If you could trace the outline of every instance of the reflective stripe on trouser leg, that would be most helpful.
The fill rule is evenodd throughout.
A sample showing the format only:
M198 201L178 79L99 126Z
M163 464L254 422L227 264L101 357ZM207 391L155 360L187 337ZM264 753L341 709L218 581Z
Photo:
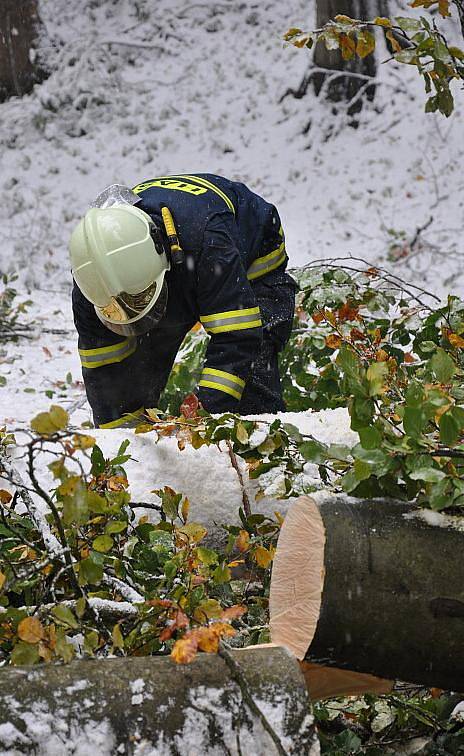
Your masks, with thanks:
M141 421L141 417L144 412L144 406L132 412L126 413L121 417L107 423L102 423L98 426L103 429L109 429L123 427L136 427Z
M199 386L218 390L228 394L240 401L246 382L239 377L221 370L210 368L204 368L200 379Z

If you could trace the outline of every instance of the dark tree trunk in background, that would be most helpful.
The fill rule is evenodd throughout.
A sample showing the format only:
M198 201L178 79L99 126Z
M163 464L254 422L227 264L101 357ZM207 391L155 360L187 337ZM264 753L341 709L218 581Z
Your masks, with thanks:
M38 11L38 0L0 0L0 102L13 95L20 96L29 92L35 83L41 80L45 77L44 71L34 59L34 53L41 27Z
M388 0L317 0L316 6L317 10L316 27L320 28L336 15L341 14L364 20L388 14ZM364 60L356 57L348 61L343 60L340 50L328 51L323 42L319 42L316 46L314 54L314 63L316 67L332 70L344 70L351 73L356 73L375 78L377 66L375 54L368 55ZM362 77L340 75L336 77L331 78L324 90L325 96L333 102L350 101L362 87L366 86L366 80ZM316 93L319 94L329 73L313 73L312 80ZM375 85L366 88L365 95L368 99L373 99L375 94ZM350 114L359 111L362 106L361 99L354 104Z

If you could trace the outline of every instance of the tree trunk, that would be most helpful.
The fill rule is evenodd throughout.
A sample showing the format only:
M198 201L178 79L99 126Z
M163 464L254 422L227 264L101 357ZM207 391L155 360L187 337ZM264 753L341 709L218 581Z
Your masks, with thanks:
M306 756L320 752L309 712L309 699L304 679L296 660L285 649L269 647L227 652L225 657L201 653L190 665L177 665L169 658L157 657L77 661L63 665L48 664L32 668L5 667L0 672L0 753L23 754L107 753L118 754L148 753L198 756L205 754L253 755L291 754Z
M317 96L320 92L325 82L324 93L327 98L333 102L350 101L354 98L361 88L365 87L365 96L372 101L375 94L375 85L367 86L365 76L376 77L377 63L374 53L361 60L356 55L352 60L344 61L339 50L328 51L321 40L316 46L314 53L314 65L319 68L328 69L329 73L317 72L312 73L312 80ZM388 14L388 0L331 0L317 0L317 10L316 27L320 28L337 15L342 14L355 18L364 20ZM350 108L349 115L360 111L362 106L361 96ZM330 71L346 71L353 75L336 75ZM327 77L331 78L326 82Z
M31 90L34 84L43 79L45 75L43 69L34 59L34 52L41 26L37 5L37 0L0 0L0 102L13 95L21 96Z
M299 658L384 677L464 692L464 587L462 561L464 550L464 531L448 526L446 517L431 513L425 519L412 504L383 500L356 500L346 496L326 495L320 498L318 507L310 497L302 497L291 506L281 531L273 568L270 601L272 641L290 647ZM299 637L293 629L299 624Z

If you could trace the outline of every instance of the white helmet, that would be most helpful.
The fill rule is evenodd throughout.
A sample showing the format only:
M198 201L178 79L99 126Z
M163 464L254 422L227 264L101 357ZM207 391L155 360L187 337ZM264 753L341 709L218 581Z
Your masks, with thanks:
M121 198L117 203L90 208L73 232L69 246L73 276L79 288L87 299L94 304L97 315L106 327L119 334L129 336L145 333L158 324L165 312L167 301L167 286L164 280L165 274L170 266L160 230L148 214ZM100 197L108 194L107 189Z

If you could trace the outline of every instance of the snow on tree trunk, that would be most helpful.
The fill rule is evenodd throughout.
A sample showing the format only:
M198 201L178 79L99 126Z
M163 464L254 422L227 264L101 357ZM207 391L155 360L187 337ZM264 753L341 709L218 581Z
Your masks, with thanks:
M44 78L44 72L40 66L34 59L35 48L41 27L37 0L1 0L0 5L0 102L13 95L20 96L30 91L35 83Z
M295 658L282 648L269 647L227 652L226 658L212 654L199 654L190 665L177 665L169 658L158 657L77 661L63 665L48 664L33 668L4 668L0 670L0 753L32 753L42 756L47 754L96 753L102 756L118 753L130 754L153 753L163 756L174 754L250 754L266 756L274 754L316 755L320 751L309 710L309 699L303 675Z

